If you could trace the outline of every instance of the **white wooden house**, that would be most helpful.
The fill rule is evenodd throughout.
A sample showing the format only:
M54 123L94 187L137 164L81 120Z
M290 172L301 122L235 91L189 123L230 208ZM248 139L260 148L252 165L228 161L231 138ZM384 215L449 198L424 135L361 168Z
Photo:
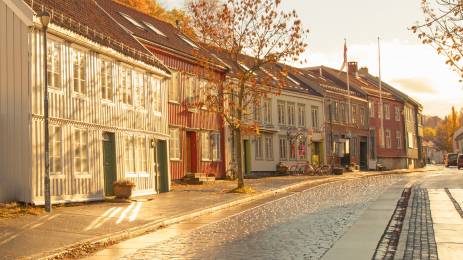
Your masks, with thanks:
M166 79L170 77L169 71L126 31L120 27L93 1L66 1L36 0L32 1L0 0L0 114L1 137L0 143L0 201L18 200L38 204L43 204L44 160L44 115L43 111L44 73L43 33L35 13L45 9L53 16L48 30L47 53L49 92L51 187L52 202L99 200L112 193L112 181L126 179L136 182L135 195L153 194L169 190L168 161L167 87ZM83 12L87 15L84 19L79 15Z

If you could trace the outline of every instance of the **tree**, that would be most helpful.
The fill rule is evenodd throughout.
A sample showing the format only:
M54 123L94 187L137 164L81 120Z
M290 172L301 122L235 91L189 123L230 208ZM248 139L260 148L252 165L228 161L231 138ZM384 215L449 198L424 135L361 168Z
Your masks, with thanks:
M277 94L284 85L286 73L284 69L273 74L268 72L280 62L296 62L304 51L306 47L305 38L307 31L303 29L300 19L295 11L287 12L280 10L281 0L227 0L223 1L211 0L191 0L186 4L191 14L191 23L199 42L213 52L232 68L232 73L229 80L215 84L209 84L214 89L209 93L217 93L217 96L211 95L207 98L210 109L219 112L230 129L236 141L234 146L237 155L236 162L236 173L238 181L238 188L244 188L244 174L242 165L242 137L250 131L259 132L259 125L248 124L247 120L256 106L268 95ZM204 59L203 64L209 64L211 60Z
M411 28L413 32L417 34L418 38L421 39L423 44L427 44L433 47L437 52L437 53L446 57L446 63L463 78L463 1L459 0L422 0L421 4L425 19L423 23L415 25ZM461 78L459 82L463 82Z

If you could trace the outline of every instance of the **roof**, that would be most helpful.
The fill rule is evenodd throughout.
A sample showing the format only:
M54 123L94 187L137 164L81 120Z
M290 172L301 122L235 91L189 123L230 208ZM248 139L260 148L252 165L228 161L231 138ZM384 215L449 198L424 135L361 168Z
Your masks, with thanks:
M412 98L399 90L388 84L387 82L381 81L382 83L382 87L390 91L403 100L411 103L419 107L420 108L422 108L422 105L417 101ZM378 82L379 79L376 77L368 73L363 74L361 76L367 80L375 82Z
M266 82L270 82L272 78L280 80L280 83L274 86L279 86L283 85L282 90L290 91L294 92L307 94L321 97L323 96L319 89L312 84L307 84L309 83L296 76L297 69L286 64L278 63L280 64L267 65L261 66L255 73L255 77L257 80L262 79ZM235 62L228 58L228 56L222 52L216 50L215 54L218 60L224 63L229 69L229 76L232 78L237 78L239 71L247 70L253 67L256 61L256 59L250 56L244 55L240 55L240 65L235 64ZM287 77L278 77L274 75L283 75L287 73ZM243 66L243 68L239 68L239 66Z
M318 66L316 67L305 68L301 69L306 77L312 78L316 78L321 86L327 91L334 92L341 91L347 93L347 85L346 74L338 70L324 66ZM350 95L358 98L365 99L367 98L368 93L366 92L360 87L361 83L354 80L356 79L349 79L349 87Z
M375 80L369 77L365 77L364 73L359 73L359 77L355 78L359 81L363 83L362 88L370 95L374 96L378 96L380 95L379 86L379 80L377 79ZM385 98L397 101L404 101L403 98L393 92L386 87L386 88L382 87L381 90L382 98Z
M174 26L168 23L134 9L113 1L111 0L98 0L98 5L106 11L118 23L136 37L146 42L147 45L157 47L169 52L173 52L179 55L189 58L194 58L200 55L207 58L213 62L214 64L222 67L222 64L215 59L208 50L203 48L193 40L184 34Z
M155 66L166 72L170 71L129 33L117 24L113 20L103 9L99 8L98 4L93 0L23 0L37 13L47 9L51 16L51 23L69 30L103 46L111 48L134 59L142 61L150 65Z

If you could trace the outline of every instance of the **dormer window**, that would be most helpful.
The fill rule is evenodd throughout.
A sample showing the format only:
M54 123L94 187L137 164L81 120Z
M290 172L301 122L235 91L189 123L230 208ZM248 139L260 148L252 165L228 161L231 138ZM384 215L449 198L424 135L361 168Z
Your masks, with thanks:
M192 47L196 49L199 49L199 47L189 39L186 37L182 35L178 35L182 40Z
M147 22L143 22L147 27L157 34L163 36L163 37L167 37L166 35L152 24Z
M261 68L262 71L274 80L277 81L278 80L275 76L265 69L263 68Z
M238 63L241 68L246 72L249 72L251 69L245 64L241 62ZM256 75L256 74L253 70L252 74Z
M145 29L145 27L140 23L134 19L130 16L124 13L120 12L121 17L122 16L131 23L136 26L142 29Z

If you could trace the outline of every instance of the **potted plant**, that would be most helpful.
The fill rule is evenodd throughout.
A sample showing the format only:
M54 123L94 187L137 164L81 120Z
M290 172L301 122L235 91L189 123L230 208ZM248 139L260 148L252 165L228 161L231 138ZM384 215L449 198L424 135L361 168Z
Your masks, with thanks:
M113 182L113 187L116 198L127 199L131 197L133 188L136 186L135 183L129 180L118 180Z

